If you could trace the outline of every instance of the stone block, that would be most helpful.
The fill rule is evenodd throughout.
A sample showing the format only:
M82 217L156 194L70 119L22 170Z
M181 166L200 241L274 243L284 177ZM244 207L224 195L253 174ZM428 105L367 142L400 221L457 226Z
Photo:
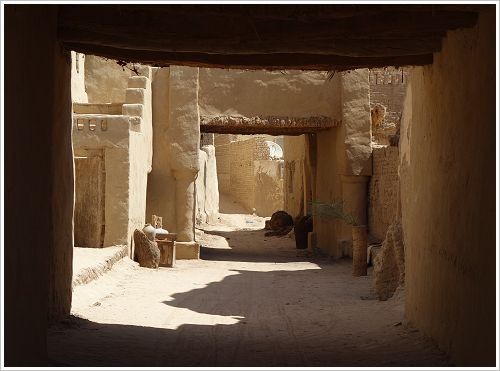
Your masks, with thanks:
M176 246L175 257L177 260L181 260L181 259L185 260L192 259L199 259L200 253L200 247L199 243L192 241L190 242L176 242L175 245Z
M144 111L144 105L142 104L123 104L122 109L122 114L128 116L138 116L143 117Z
M136 229L134 232L134 237L135 249L140 267L154 268L158 268L160 261L160 251L157 245L157 243L149 240L145 233L140 230Z
M139 88L127 88L126 91L125 103L128 104L144 104L145 102L145 89Z
M129 78L128 83L128 88L139 88L146 89L147 87L148 81L147 77L143 76L133 76Z

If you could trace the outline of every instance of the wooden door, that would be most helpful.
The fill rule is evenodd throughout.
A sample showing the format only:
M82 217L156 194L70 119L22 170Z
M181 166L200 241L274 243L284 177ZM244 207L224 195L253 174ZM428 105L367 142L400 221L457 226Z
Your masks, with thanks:
M82 247L103 247L105 227L105 178L104 157L102 151L100 151L85 157L75 157L75 200L74 223L74 240L75 246Z

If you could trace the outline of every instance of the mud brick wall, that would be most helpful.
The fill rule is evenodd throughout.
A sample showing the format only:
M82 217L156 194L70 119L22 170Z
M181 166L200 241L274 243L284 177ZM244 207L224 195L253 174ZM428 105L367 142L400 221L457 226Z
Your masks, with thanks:
M219 192L229 194L251 212L256 206L256 192L260 192L256 188L256 161L266 160L270 160L270 151L265 141L269 139L267 136L254 136L248 139L233 141L227 144L216 145L217 174L219 183Z
M380 242L384 240L388 228L396 214L397 210L397 192L399 184L398 169L398 164L399 158L398 147L384 147L380 148L373 148L373 174L370 181L369 188L369 206L368 210L369 228L369 234Z
M386 123L399 123L400 117L403 110L403 106L408 78L408 72L402 69L387 68L385 69L371 69L369 74L370 86L370 104L372 108L374 104L380 103L387 108L385 120Z
M212 133L201 133L200 136L200 148L205 145L214 145L214 134Z
M254 194L255 190L254 169L255 152L256 146L256 140L253 138L248 140L233 142L230 145L230 151L231 155L230 162L230 191L231 195L250 211L254 206Z
M230 194L230 155L231 157L230 148L230 144L225 144L216 146L215 152L217 164L217 174L219 189L219 193L223 193Z

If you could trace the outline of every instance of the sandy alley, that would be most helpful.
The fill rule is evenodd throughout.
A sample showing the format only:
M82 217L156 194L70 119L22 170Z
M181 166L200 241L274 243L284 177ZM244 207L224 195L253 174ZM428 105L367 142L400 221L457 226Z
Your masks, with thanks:
M404 321L404 292L399 292L397 297L385 302L374 300L371 291L371 277L352 277L350 260L331 261L294 248L294 239L287 237L264 237L264 218L242 214L236 205L226 205L219 224L202 226L196 235L202 246L201 261L180 260L174 268L146 269L126 258L97 280L75 288L71 319L51 328L49 335L49 354L53 365L83 366L351 366L448 366L446 357L428 340Z

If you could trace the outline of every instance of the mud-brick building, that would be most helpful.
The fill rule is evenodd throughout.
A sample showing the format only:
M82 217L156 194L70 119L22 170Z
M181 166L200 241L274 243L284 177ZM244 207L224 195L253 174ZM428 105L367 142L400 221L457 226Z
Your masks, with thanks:
M47 324L68 316L71 305L71 270L73 241L74 167L72 132L74 127L71 88L71 51L160 67L152 74L153 158L147 186L146 215L154 213L174 222L184 252L196 252L193 229L196 179L199 169L200 98L200 67L215 68L336 71L332 82L341 96L333 100L331 120L283 120L287 127L313 128L304 139L304 197L327 199L341 194L357 210L371 172L370 120L368 67L411 66L402 120L399 160L401 209L401 223L405 242L406 316L421 332L435 340L457 366L496 366L496 225L495 221L496 155L496 4L435 4L354 5L350 4L224 5L94 5L28 5L6 4L4 8L4 32L5 226L4 251L5 361L8 366L47 365ZM344 253L337 239L345 234L344 226L314 222L314 241L336 257ZM215 126L251 129L257 124L276 128L283 121L270 118L261 121L213 122L201 130L215 132Z

